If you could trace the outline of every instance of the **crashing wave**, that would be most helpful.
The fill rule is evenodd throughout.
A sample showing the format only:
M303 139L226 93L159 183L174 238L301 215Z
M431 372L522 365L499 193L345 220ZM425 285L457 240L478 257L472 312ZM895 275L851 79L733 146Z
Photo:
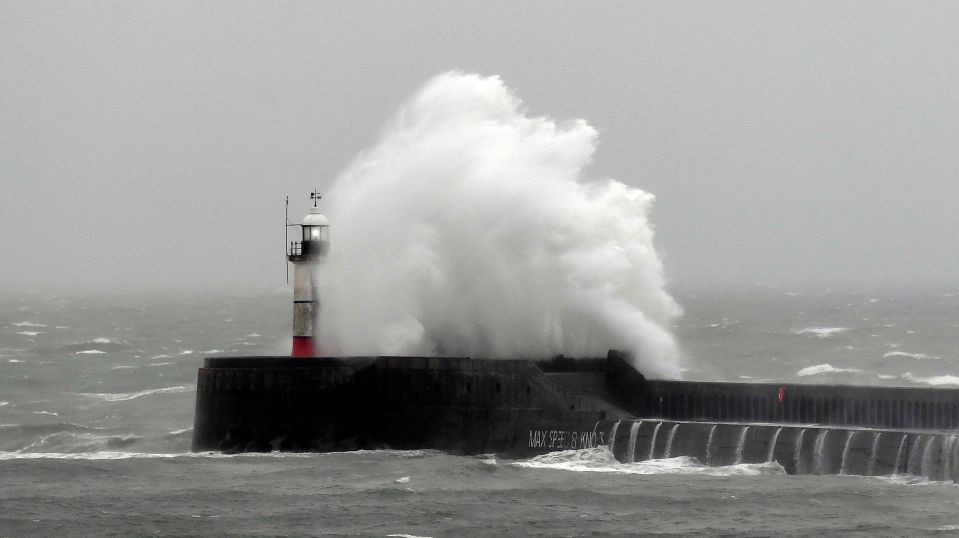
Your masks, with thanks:
M924 377L914 375L910 372L907 372L901 375L902 379L903 379L911 382L933 386L954 385L959 385L959 376L947 375L943 375Z
M695 474L713 476L745 476L786 474L785 470L780 464L773 462L750 464L739 464L724 466L708 466L693 457L685 456L681 457L649 460L632 463L620 463L613 456L607 446L593 448L553 452L534 457L528 460L513 463L513 465L526 468L562 470L566 471L629 474Z
M86 432L59 431L42 437L38 440L25 446L17 451L22 453L27 452L41 452L78 453L124 448L132 445L143 438L134 434L114 435Z
M853 368L838 368L827 363L825 364L820 364L807 367L800 370L796 373L797 376L802 377L836 373L856 373L854 374L864 373L864 370Z
M124 342L120 342L104 337L99 337L83 342L77 342L68 344L61 346L61 349L72 352L93 351L107 352L122 349L127 344Z
M899 351L892 351L884 354L882 358L909 358L919 360L939 360L942 358L938 356L931 356L926 354L920 353L911 353Z
M796 331L796 334L801 335L811 334L819 338L826 338L848 331L850 328L842 327L811 327Z
M12 323L13 326L18 327L46 327L46 325L33 322L29 321L23 321L21 322L16 322Z
M48 459L77 460L112 460L137 459L205 458L223 459L238 458L309 458L323 456L325 453L289 452L249 453L229 454L218 452L185 452L153 453L103 450L101 451L75 452L38 452L0 451L0 461L7 460L25 460Z
M176 386L152 389L130 393L80 393L84 396L110 402L126 401L157 394L170 394L188 392L195 389L195 385L180 385Z
M662 263L655 249L649 216L655 196L616 180L592 176L588 170L598 146L599 132L583 120L558 121L530 115L518 96L499 78L448 71L430 80L399 109L375 145L360 154L331 185L328 218L337 225L337 254L318 269L324 282L331 282L320 327L344 354L443 355L488 358L575 356L602 356L610 347L632 352L641 371L649 375L672 378L680 375L680 352L671 327L681 310L666 290Z

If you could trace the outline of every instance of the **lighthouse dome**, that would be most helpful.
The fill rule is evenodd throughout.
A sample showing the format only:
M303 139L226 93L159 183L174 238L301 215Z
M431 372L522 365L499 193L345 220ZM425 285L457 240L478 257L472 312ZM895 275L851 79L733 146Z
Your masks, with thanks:
M306 215L302 222L302 226L329 226L329 222L327 218L322 214L320 212L318 208L313 208L308 215Z

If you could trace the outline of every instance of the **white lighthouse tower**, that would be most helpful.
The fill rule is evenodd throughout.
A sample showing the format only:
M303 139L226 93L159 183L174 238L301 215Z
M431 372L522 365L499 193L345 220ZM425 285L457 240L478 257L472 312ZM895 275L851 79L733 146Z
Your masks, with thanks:
M315 334L319 315L320 305L315 269L329 249L329 222L316 206L321 196L314 191L310 196L315 205L299 225L302 229L302 240L290 242L287 258L294 266L293 279L293 342L291 357L300 358L313 357L321 355L320 346Z

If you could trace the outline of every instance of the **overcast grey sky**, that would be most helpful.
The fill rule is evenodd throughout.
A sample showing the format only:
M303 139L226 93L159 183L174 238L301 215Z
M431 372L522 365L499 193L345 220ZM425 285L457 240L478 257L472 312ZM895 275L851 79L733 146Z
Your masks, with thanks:
M815 286L909 284L956 287L959 275L959 2L449 2L318 3L314 2L1 2L0 7L0 292L230 287L269 288L283 286L281 229L284 195L291 195L291 215L298 221L312 187L323 189L358 152L373 143L392 110L429 78L450 68L501 76L535 115L586 119L602 132L593 172L648 190L658 196L652 218L670 282L702 287L732 283Z

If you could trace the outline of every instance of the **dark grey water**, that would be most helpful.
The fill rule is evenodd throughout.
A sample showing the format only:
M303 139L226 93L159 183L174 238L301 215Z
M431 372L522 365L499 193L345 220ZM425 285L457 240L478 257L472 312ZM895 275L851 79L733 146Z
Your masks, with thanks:
M0 536L40 535L245 534L293 534L458 536L463 535L800 535L844 534L904 536L959 533L959 486L911 477L787 476L776 463L707 467L689 457L619 465L602 450L555 454L526 461L451 456L434 452L368 452L333 454L232 456L189 453L196 369L205 354L281 354L288 351L289 296L280 292L246 297L26 297L3 300L0 311ZM959 381L959 297L945 291L916 294L795 294L765 288L731 293L683 293L678 296L687 313L676 329L689 358L686 376L700 379L770 379L805 382L955 386Z

